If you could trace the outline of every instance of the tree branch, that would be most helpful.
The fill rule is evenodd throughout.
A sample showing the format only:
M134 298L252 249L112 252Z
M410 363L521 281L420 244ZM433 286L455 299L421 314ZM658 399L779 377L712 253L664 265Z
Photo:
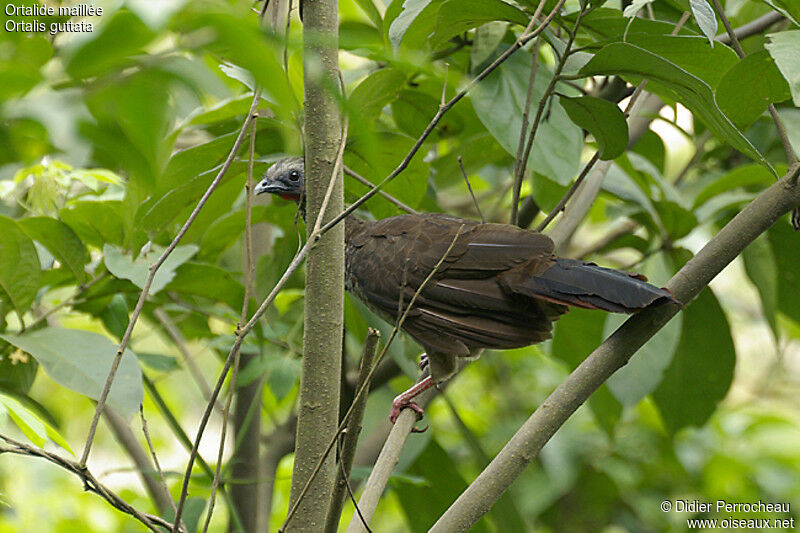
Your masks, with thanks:
M336 533L346 494L345 493L354 458L367 398L367 394L362 394L355 404L346 426L344 442L340 456L340 467L337 471L337 475L326 519L325 533ZM378 330L369 327L366 336L356 390L364 387L372 367L380 334Z
M6 442L10 446L0 446L0 454L9 453L42 458L80 477L84 484L84 489L99 495L115 508L137 519L149 529L156 533L161 533L160 527L172 528L172 524L160 517L139 511L99 482L84 465L59 456L53 453L17 441L4 435L0 435L0 439Z

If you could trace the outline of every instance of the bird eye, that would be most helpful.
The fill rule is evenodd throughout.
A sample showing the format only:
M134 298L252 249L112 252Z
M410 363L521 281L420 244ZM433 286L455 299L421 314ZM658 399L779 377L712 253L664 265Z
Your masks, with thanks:
M292 181L296 181L300 178L300 174L299 171L295 170L291 170L289 173L289 179Z

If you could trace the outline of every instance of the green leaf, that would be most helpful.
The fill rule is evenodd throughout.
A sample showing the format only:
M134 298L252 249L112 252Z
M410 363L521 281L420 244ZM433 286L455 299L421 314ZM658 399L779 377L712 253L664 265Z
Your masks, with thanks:
M523 11L500 0L446 0L439 9L437 16L435 29L431 41L434 48L440 45L455 36L485 23L496 21L505 21L515 23L524 27L528 24L529 18Z
M574 123L591 133L596 139L601 160L608 160L616 158L624 152L628 143L628 128L624 115L617 105L607 100L589 96L570 98L562 96L559 100L562 106Z
M348 103L353 117L360 121L367 121L377 119L383 108L394 100L406 82L406 75L397 69L385 68L372 73L359 83L350 96Z
M193 262L184 262L175 272L174 278L167 286L167 290L177 292L181 294L190 294L194 296L200 296L224 303L235 312L240 313L244 297L244 287L226 271L216 266Z
M699 192L694 201L692 209L694 210L707 202L723 193L742 187L748 187L757 191L772 184L774 181L773 175L760 165L748 164L736 168L716 179Z
M705 0L689 0L690 7L695 20L703 33L707 38L713 49L718 26L714 10Z
M795 25L800 25L800 1L796 0L765 0L765 2L794 22Z
M429 94L415 90L402 90L391 104L393 118L401 130L412 137L419 137L426 128L438 109L439 102ZM433 137L455 136L464 129L464 124L458 112L445 114L437 126Z
M740 61L733 49L721 43L717 43L713 48L709 48L706 39L700 36L680 35L663 35L643 33L636 33L627 35L626 42L644 49L674 64L680 68L697 77L713 88L717 87L720 81L727 71Z
M412 139L403 135L386 133L368 137L351 138L344 158L347 165L366 179L375 184L384 179L408 151L413 143ZM407 169L382 189L413 208L418 206L424 196L428 186L429 166L421 157L417 156L411 160ZM398 214L398 208L383 198L375 197L368 204L369 210L379 219ZM350 180L347 184L347 193L360 195L366 192L367 187Z
M773 332L775 340L780 339L776 321L776 314L778 306L778 281L779 273L775 258L769 240L766 235L762 234L746 247L742 254L747 275L757 288L760 297L763 314Z
M570 309L570 312L560 318L555 324L552 345L552 355L567 363L570 371L575 369L602 341L605 318L605 314L597 311L580 309ZM621 414L622 410L621 404L610 392L605 383L589 397L588 404L598 423L609 436L613 435L615 425ZM574 333L580 331L580 336Z
M625 406L633 406L657 388L665 371L670 365L680 340L683 317L678 314L641 347L628 363L608 379L607 383L613 395ZM664 280L669 278L672 271L662 253L650 258L640 269L652 280ZM609 335L629 317L617 314L608 314L604 330L604 338Z
M53 48L46 35L26 34L18 33L19 38L14 38L14 35L4 31L3 54L0 64L0 102L22 95L34 87L42 80L41 68L50 58L53 53ZM30 22L29 17L13 17L19 19L18 21ZM11 20L7 16L6 20Z
M119 70L134 63L133 57L140 53L145 45L155 37L155 33L148 28L138 17L126 9L121 9L108 16L104 16L102 22L90 36L92 37L74 51L66 63L66 71L74 78L80 79L99 75L114 70Z
M108 200L104 201L82 201L71 204L60 210L59 218L69 226L78 236L81 240L93 246L100 247L107 243L122 245L125 239L125 229L122 222L121 207L121 202L116 200Z
M117 293L112 297L110 302L100 315L102 321L107 330L120 340L123 336L129 324L129 311L126 303L125 298L122 294Z
M70 227L59 220L47 217L34 217L32 218L25 218L18 221L20 228L31 238L41 244L74 274L79 283L83 284L88 278L83 266L91 260L84 244Z
M140 221L142 228L149 232L156 232L163 231L186 207L196 205L218 173L220 168L213 168L197 175L188 181L168 191L160 198L146 202L137 211L136 218ZM247 163L241 161L232 163L227 172L220 182L221 186L243 174L247 168Z
M427 532L440 516L467 486L466 482L459 472L453 457L432 438L426 447L404 474L419 477L427 481L423 483L411 483L404 479L392 478L392 485L397 495L402 509L406 517L407 530L416 533ZM476 532L484 532L488 531L485 521L480 521L469 531Z
M138 287L142 289L149 272L149 268L161 254L163 250L160 246L153 246L149 252L141 255L135 259L125 254L121 248L110 244L103 247L104 261L106 266L113 275L121 279L128 279ZM176 269L196 254L199 248L195 245L177 246L166 259L156 273L151 284L149 291L151 295L157 293L173 279Z
M616 41L623 41L624 34L628 36L638 33L642 33L668 35L672 33L675 27L674 23L638 17L631 19L623 16L619 9L605 8L600 7L591 11L581 18L581 27L588 29L593 33L604 39ZM697 33L684 26L678 34L684 35ZM574 23L575 13L564 17Z
M90 332L82 330L50 327L43 329L18 335L10 334L0 334L3 339L33 356L42 366L51 378L63 386L84 395L97 400L101 394L117 349L106 337ZM127 419L131 418L138 410L143 398L141 371L135 356L129 349L123 355L108 397L108 404Z
M480 68L485 61L490 58L492 54L500 44L508 29L508 24L504 22L489 22L478 27L473 38L473 44L470 51L470 63L473 68Z
M388 39L394 49L398 48L406 32L411 25L428 6L432 4L436 7L442 0L405 0L401 2L397 0L398 4L402 6L402 10L396 18L391 23L388 29Z
M219 12L195 3L188 3L180 13L172 18L175 30L183 33L202 32L210 38L203 46L204 50L221 56L235 65L244 69L255 77L276 114L287 119L291 119L292 114L297 111L298 104L286 76L274 74L283 71L281 60L283 40L270 35L258 26L256 17L243 17L238 15Z
M34 300L38 289L41 275L40 261L33 242L19 227L13 219L0 215L0 298L11 304L20 315L24 314L30 307Z
M797 245L797 235L785 220L781 220L768 230L768 238L775 258L778 275L778 309L800 325L800 300L797 296L800 292L800 271L798 267L800 263L800 249Z
M178 362L174 357L168 356L162 354L137 352L137 356L140 362L154 370L165 372L168 372L177 369L179 366Z
M720 108L731 120L740 129L750 126L767 108L770 103L777 103L791 98L791 93L785 78L781 74L768 51L762 50L745 57L735 65L724 75L717 88L715 96Z
M764 45L774 60L781 73L788 83L793 99L794 105L800 107L800 52L800 30L795 30L777 33L767 34L768 42Z
M764 165L774 172L771 166L761 154L718 108L711 89L705 82L666 60L639 47L624 43L615 43L602 48L579 73L586 76L609 74L641 76L655 81L661 84L708 126L711 131L738 150Z
M380 12L376 6L373 0L355 0L356 4L361 8L370 20L379 30L382 28L383 22Z
M532 61L531 55L526 53L516 53L496 69L475 88L472 97L472 103L477 115L492 135L511 156L516 156ZM563 185L568 184L577 173L583 142L582 131L569 118L559 102L553 101L548 114L540 123L528 163L528 169L544 175ZM552 75L543 64L539 64L532 97L533 104L531 114L535 112L536 103L541 99Z
M34 382L39 365L35 359L24 355L21 351L4 342L0 341L0 391L8 392L16 395L27 395Z
M698 222L697 218L692 211L686 209L674 201L665 200L654 203L654 207L658 215L661 227L671 240L677 240L687 235L698 226Z
M39 447L43 447L46 441L47 435L44 425L38 418L26 409L17 400L0 393L0 407L3 407L17 427L21 430L25 437L35 445Z
M700 294L682 313L684 317L679 344L659 386L653 393L653 398L660 410L665 424L671 434L686 426L702 426L708 419L725 396L732 382L735 360L735 349L728 322L720 305L710 288L705 288Z

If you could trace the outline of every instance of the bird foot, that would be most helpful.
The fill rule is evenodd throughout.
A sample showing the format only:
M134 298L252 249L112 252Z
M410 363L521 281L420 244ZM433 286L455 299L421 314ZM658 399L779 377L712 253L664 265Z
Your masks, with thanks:
M428 353L422 353L420 357L420 361L418 367L420 371L424 371L425 369L429 364L429 360L427 354Z
M431 377L427 377L406 391L397 396L393 401L389 419L394 424L403 408L409 408L416 412L418 416L418 420L423 417L424 411L413 399L422 392L434 385L434 383ZM421 429L413 428L411 432L424 432L428 427Z

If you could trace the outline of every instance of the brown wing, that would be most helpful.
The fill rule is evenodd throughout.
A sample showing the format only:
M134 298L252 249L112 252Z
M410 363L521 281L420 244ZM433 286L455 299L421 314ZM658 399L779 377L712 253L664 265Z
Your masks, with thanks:
M552 260L553 243L548 237L507 225L484 224L445 215L427 214L423 215L404 215L362 225L348 240L348 267L358 286L353 288L355 293L391 321L395 321L401 291L406 304L450 248L446 258L419 296L404 328L429 350L464 355L476 348L508 348L528 345L549 338L552 321L565 311L564 307L514 294L502 288L494 276L523 264L535 270L546 270Z

